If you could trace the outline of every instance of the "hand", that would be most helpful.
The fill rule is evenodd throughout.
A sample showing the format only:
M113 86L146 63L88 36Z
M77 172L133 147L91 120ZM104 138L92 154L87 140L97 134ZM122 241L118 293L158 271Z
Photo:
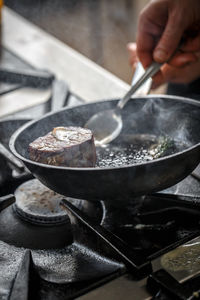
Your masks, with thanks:
M139 60L137 54L137 50L136 50L137 48L136 43L128 43L127 46L127 48L129 56L129 62L135 72L135 69Z
M145 68L151 63L153 59L158 62L164 62L168 60L174 52L183 36L190 36L186 40L185 44L181 47L182 51L176 54L177 63L174 59L173 63L177 65L181 62L181 65L186 64L190 62L194 62L197 58L194 52L200 51L200 0L152 0L144 9L141 13L139 19L137 38L137 55Z
M153 78L153 82L152 87L153 89L166 82L179 83L189 83L191 82L200 76L200 52L196 52L198 53L195 53L195 59L190 61L189 63L185 64L184 60L182 56L176 57L172 59L170 65L166 64L161 68L161 72L157 73ZM126 46L129 52L129 60L131 65L135 70L136 65L139 60L136 51L136 44L134 43L130 43ZM186 59L187 61L187 56Z
M186 84L191 82L200 77L200 52L195 52L196 57L197 58L192 61L190 59L190 62L182 64L182 62L175 58L172 60L170 64L164 64L162 68L161 67L161 72L157 73L153 78L153 84L152 88L156 88L160 85L167 82L172 83L179 83Z

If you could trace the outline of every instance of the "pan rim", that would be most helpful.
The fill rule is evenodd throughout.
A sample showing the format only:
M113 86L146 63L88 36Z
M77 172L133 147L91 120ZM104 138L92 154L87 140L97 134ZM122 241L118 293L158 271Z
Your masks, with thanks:
M13 154L18 158L23 161L36 166L43 167L49 169L61 170L84 171L105 171L109 170L111 171L125 169L134 167L138 167L146 165L150 165L164 160L182 155L187 152L189 152L196 148L200 147L200 142L186 149L179 152L149 161L139 163L113 167L71 167L57 166L40 163L27 158L18 153L15 146L15 142L20 133L33 124L38 122L39 120L44 119L52 115L61 111L73 109L74 107L64 107L55 112L50 112L46 114L39 118L30 121L21 126L13 133L10 139L9 143L9 147ZM154 95L155 94L151 94L146 96L142 96L132 97L132 99L137 98L135 99L142 98L140 99L153 98L161 98L172 99L185 102L196 106L200 107L200 101L189 98L178 96L158 94ZM92 104L111 101L118 100L114 97L113 99L101 100L85 103L75 106L75 107L79 107Z

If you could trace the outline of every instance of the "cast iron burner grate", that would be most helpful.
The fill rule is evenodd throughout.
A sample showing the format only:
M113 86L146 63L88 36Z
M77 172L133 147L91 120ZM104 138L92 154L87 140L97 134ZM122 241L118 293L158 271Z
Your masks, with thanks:
M119 209L105 203L107 213L103 223L103 226L125 241L132 248L134 252L140 254L144 260L150 260L159 255L167 251L171 245L182 243L186 239L194 234L194 236L199 233L200 211L200 196L185 196L165 194L158 194L136 198L131 201L122 208Z
M101 225L85 213L65 199L62 200L62 205L67 211L71 224L73 239L73 243L61 249L41 250L27 250L23 248L14 246L4 242L0 241L1 253L1 273L2 271L0 286L4 285L4 294L9 291L11 300L19 293L20 299L47 299L51 293L55 293L52 299L72 299L92 288L122 274L127 270L135 276L144 276L150 274L151 270L150 260L191 239L199 234L198 227L200 216L200 211L198 211L200 201L197 197L193 207L188 204L187 197L181 199L177 196L176 202L167 195L154 195L136 199L126 207L130 213L124 215L125 223L130 225L129 218L136 229L141 226L141 220L143 225L148 227L143 230L148 232L148 241L143 231L139 238L143 245L138 246L138 239L132 237L134 233L127 231L125 236L125 231L120 233L119 228L123 227L123 215L120 208L108 206L103 202L103 207L104 211ZM172 215L178 225L173 230L177 235L179 231L184 231L179 240L169 239L162 249L159 248L152 255L152 244L149 243L149 232L154 232L160 231L163 233L162 227L158 229L159 222L166 223L171 216ZM1 197L1 206L0 221L2 212L9 208L13 205L14 199L12 196ZM193 228L189 223L184 223L185 216L192 218L197 226ZM153 242L158 241L156 235L152 234ZM136 241L136 245L130 243L131 239ZM165 220L162 219L163 212L166 213ZM146 244L145 254L141 251ZM163 196L165 197L165 201L160 201ZM156 211L151 209L156 205ZM27 279L24 281L20 280L22 277ZM164 228L164 232L169 229ZM32 289L36 292L31 293ZM177 212L179 216L177 221ZM120 222L120 226L116 226Z
M56 290L54 299L70 299L74 297L69 293L70 287L65 298L59 298L55 295L61 293L65 286L72 284L71 289L76 285L76 295L81 291L86 289L87 285L95 284L103 278L119 276L125 269L123 265L112 257L100 252L94 247L90 247L93 243L92 239L85 229L72 222L71 227L68 221L62 229L63 224L48 226L29 223L28 220L24 221L17 215L15 210L12 209L15 197L11 196L1 197L0 206L0 219L1 225L0 240L0 246L1 250L0 257L1 264L0 273L0 286L3 287L2 295L2 299L7 299L9 294L10 299L32 299L27 297L27 290L28 282L35 281L35 275L30 272L30 268L35 269L34 274L36 274L40 284L48 281L52 287L55 283L54 289L60 287ZM35 246L34 241L37 242L36 247L42 246L42 239L46 239L45 244L50 248L41 250L37 249L27 250L22 245L30 242L30 246ZM66 240L66 245L62 248L55 248L55 234L58 234L58 240ZM41 295L34 299L48 299L47 296L53 292L49 288L47 293L44 297ZM70 234L69 229L73 230L73 241L68 239L67 234ZM97 207L95 205L95 222L99 220ZM79 209L81 200L73 201L73 203L78 202ZM49 244L48 239L53 239L53 244ZM22 244L13 246L16 242ZM7 220L8 226L6 227L5 219ZM21 277L28 281L20 280ZM38 290L35 285L33 290ZM83 206L87 203L83 200ZM15 240L11 240L14 234ZM15 298L17 292L19 297ZM88 208L82 208L88 211ZM9 239L5 242L5 238ZM9 236L11 231L11 237Z

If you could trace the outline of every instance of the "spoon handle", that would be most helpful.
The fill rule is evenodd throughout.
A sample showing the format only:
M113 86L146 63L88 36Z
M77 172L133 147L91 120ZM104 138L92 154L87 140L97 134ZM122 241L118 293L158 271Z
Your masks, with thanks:
M152 83L152 78L149 78L134 94L134 96L138 97L139 96L144 96L148 95L151 89ZM144 74L145 70L142 65L141 62L138 62L136 67L135 70L131 83L132 86L136 83L139 78Z
M144 73L130 89L120 101L118 102L117 107L121 109L123 109L123 108L129 99L131 98L132 94L136 92L146 81L147 80L151 77L157 73L163 64L164 63L161 63L153 62L145 71Z
M143 75L135 82L122 99L118 102L117 107L117 108L122 109L131 97L133 93L135 93L145 82L159 71L162 65L170 60L173 56L173 53L172 55L166 62L162 63L158 63L154 61L145 71ZM183 36L180 41L178 46L174 53L175 54L182 46L185 42L185 36Z

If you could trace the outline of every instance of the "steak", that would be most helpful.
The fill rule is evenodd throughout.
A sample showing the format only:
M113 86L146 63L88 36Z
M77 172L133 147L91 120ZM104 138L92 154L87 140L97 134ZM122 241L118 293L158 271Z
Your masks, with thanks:
M94 167L96 162L96 150L92 133L89 129L78 127L56 127L50 132L45 135L46 136L39 137L31 143L29 145L28 149L31 160L42 163L56 166L75 167Z

